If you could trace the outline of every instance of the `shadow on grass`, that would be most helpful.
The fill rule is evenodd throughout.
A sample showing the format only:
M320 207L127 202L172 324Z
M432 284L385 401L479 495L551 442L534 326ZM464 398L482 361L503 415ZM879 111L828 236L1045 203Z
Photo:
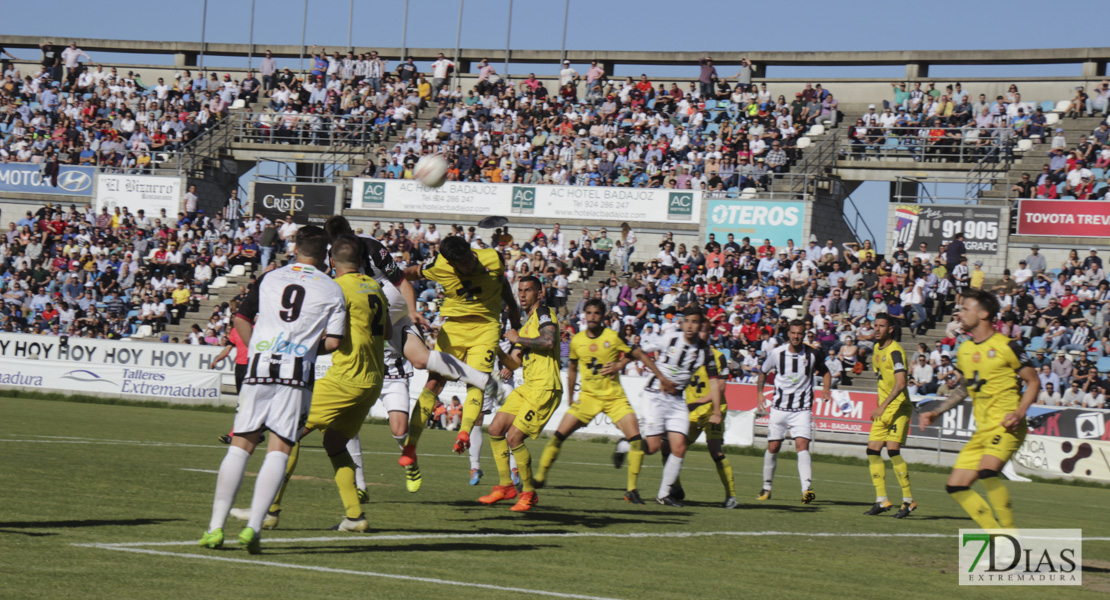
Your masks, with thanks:
M47 521L0 522L0 529L43 528L75 528L109 526L130 526L153 525L164 523L184 521L182 519L141 519L102 520L94 519L81 520Z
M555 545L538 545L511 543L455 542L445 542L441 540L429 540L425 543L393 544L376 542L367 539L367 545L319 546L284 546L266 549L266 555L296 554L300 555L327 554L387 553L404 552L444 552L471 551L510 552L546 549L560 547Z
M572 526L589 529L602 529L622 525L684 525L693 513L673 510L607 511L603 514L574 510L561 510L557 508L540 506L520 515L520 519L527 523ZM500 510L491 510L486 507L479 507L489 516L478 516L474 510L466 519L450 519L450 521L471 522L490 520L503 521L508 515ZM630 515L625 518L620 515Z
M5 534L16 534L25 536L30 537L43 537L59 535L56 533L40 533L36 532L22 531L8 530L0 529L0 535Z

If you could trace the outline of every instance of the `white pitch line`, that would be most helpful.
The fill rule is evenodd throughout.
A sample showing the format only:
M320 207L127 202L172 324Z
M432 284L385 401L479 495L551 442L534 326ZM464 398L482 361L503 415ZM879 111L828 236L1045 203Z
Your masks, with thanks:
M503 592L510 592L551 597L587 600L618 600L612 598L511 587L477 583L454 581L435 578L427 578L367 571L360 571L294 564L199 554L184 554L137 548L123 547L108 545L88 545L100 549L171 557L224 562L271 567L312 571L335 574L340 574L382 578L421 583L477 588Z
M216 470L205 469L187 468L179 468L179 470L194 472L206 473L213 474L217 474L220 472Z
M227 445L210 445L164 442L155 442L119 440L107 440L95 438L73 438L32 440L28 439L12 439L0 438L0 442L45 443L100 445L114 445L160 447L210 448L226 449ZM872 484L865 482L834 480L814 477L814 481L862 487L872 487ZM571 464L584 466L609 467L610 463L595 463L568 461L559 464ZM1021 501L1026 501L1053 504L1058 504L1058 500L1050 500L1034 498L1026 498ZM939 496L948 494L944 491L937 489L925 489L920 492ZM382 452L364 451L364 454L396 456L395 452ZM419 456L439 458L455 458L456 455L429 454ZM685 466L684 470L707 471L712 469L701 467ZM323 452L323 448L307 447L301 451ZM1078 507L1100 509L1105 507L1094 505L1074 505ZM789 479L797 479L795 475L783 473L777 476ZM761 476L761 473L741 470L737 473ZM642 465L646 469L662 468L655 465ZM33 436L37 437L50 437L48 436Z

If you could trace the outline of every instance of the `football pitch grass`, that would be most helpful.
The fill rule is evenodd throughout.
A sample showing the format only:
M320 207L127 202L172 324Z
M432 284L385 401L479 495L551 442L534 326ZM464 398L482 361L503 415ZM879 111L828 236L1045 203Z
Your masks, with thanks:
M224 550L202 550L196 544L209 519L216 472L227 448L215 440L231 425L231 414L0 397L0 542L0 597L7 598L466 598L828 598L1071 597L1096 597L1110 592L1110 527L1106 518L1109 489L1041 483L1010 483L1018 525L1028 528L1081 528L1085 537L1083 588L958 587L956 530L975 526L944 492L945 474L910 470L919 510L906 520L861 515L874 500L866 466L814 462L815 504L802 505L794 460L780 460L773 500L757 503L762 461L759 457L731 455L741 507L722 510L723 490L704 447L691 449L682 476L688 507L632 506L623 500L626 473L610 464L611 445L569 439L531 513L511 514L507 502L487 508L475 500L496 482L496 470L486 444L482 485L468 486L468 460L449 453L454 434L429 430L421 442L422 489L414 495L406 492L396 446L384 424L367 424L362 435L370 502L364 507L373 529L367 534L328 531L343 515L319 434L306 439L296 476L284 500L279 529L263 533L263 555L251 556L234 542L242 524L229 519ZM646 500L654 498L661 474L659 456L646 457L640 487ZM255 479L247 475L235 505L248 506ZM534 462L538 462L545 439L528 442ZM887 486L894 502L901 496L889 468ZM248 475L256 472L262 460L262 447L248 465Z

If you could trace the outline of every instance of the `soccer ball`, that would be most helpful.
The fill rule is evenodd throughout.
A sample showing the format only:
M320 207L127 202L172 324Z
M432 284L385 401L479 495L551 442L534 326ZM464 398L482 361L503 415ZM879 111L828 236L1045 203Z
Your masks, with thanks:
M437 155L428 155L421 158L415 166L413 172L414 178L427 187L432 188L437 188L443 185L446 180L447 170L448 165L444 159Z

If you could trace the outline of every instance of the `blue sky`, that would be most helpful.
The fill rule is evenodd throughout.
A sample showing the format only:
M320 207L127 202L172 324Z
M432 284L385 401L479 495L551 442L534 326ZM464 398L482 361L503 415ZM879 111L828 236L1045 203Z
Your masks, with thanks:
M1090 47L1107 45L1101 28L1064 25L1046 28L1045 21L1052 14L1044 1L1012 0L1004 5L978 0L961 3L956 10L931 5L880 4L870 1L740 3L733 0L688 0L680 2L593 0L571 0L566 45L569 50L744 51L793 51L999 49L1046 47ZM60 41L72 37L200 41L203 0L179 0L171 10L154 4L120 0L58 0L47 3L7 3L4 21L18 24L18 34L50 36ZM513 3L512 47L522 49L558 49L562 43L564 3L529 1ZM459 5L455 0L409 0L408 47L454 47ZM493 49L490 59L499 62L505 46L509 0L465 0L461 47ZM352 43L357 46L400 47L404 0L386 2L355 2ZM304 0L256 0L254 38L256 44L299 44L301 37ZM306 41L338 49L347 45L348 0L310 0ZM251 0L209 0L206 39L211 42L248 42ZM935 77L955 77L977 73L1003 77L1009 74L1079 75L1079 65L1025 67L1020 65L977 68L943 67L931 71ZM883 182L863 185L853 196L874 232L886 230L887 185ZM769 76L854 76L899 77L905 74L903 67L877 67L864 69L778 69ZM647 71L660 76L694 75L693 65L687 74L678 69ZM555 71L553 65L528 67L538 73ZM168 62L169 56L143 60L149 64ZM209 59L208 66L227 65L226 59ZM31 58L29 51L14 51L17 56Z

